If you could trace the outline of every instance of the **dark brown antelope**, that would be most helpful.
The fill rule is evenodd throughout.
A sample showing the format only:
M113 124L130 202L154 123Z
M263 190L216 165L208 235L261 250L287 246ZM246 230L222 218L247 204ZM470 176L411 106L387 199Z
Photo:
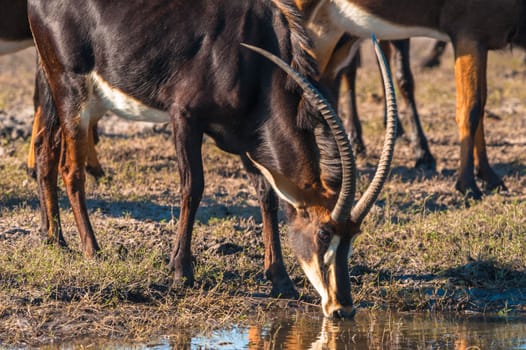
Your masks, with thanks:
M0 23L0 55L9 54L30 47L34 45L32 36L27 17L27 4L26 0L19 0L15 1L9 0L0 0L0 13L2 16ZM103 176L104 174L97 157L94 146L97 140L97 128L95 123L90 130L89 136L90 142L90 147L87 159L87 171L96 178ZM34 151L34 146L35 138L38 134L40 122L40 115L41 111L38 107L38 88L36 88L34 97L36 106L28 162L28 169L32 174L35 168Z
M309 53L309 40L301 25L301 17L290 0L226 0L210 1L200 0L100 1L28 0L29 17L39 55L42 88L55 103L44 101L43 128L36 146L37 170L43 218L43 229L49 240L65 244L61 229L57 201L57 171L62 175L86 256L94 256L99 249L89 218L85 201L84 172L89 122L108 109L125 118L172 122L180 177L181 209L171 257L174 281L188 285L194 282L191 247L192 227L204 186L201 144L204 133L210 135L220 148L240 156L255 185L262 213L265 250L265 274L272 281L274 295L298 296L284 266L279 238L277 212L279 195L287 205L292 247L307 276L321 296L325 316L350 317L353 313L348 266L351 243L386 179L393 151L396 110L391 80L382 64L388 99L389 124L383 153L378 170L369 188L355 205L355 167L349 142L338 117L327 102L304 77L316 76L316 62ZM242 43L257 46L269 51L243 47ZM291 69L268 51L291 63ZM261 55L279 65L288 75ZM63 146L55 142L59 134Z
M460 144L460 167L456 188L469 197L479 199L483 195L475 181L475 173L485 184L487 190L506 189L504 183L491 167L488 160L484 135L483 116L487 93L486 78L487 50L500 49L512 43L522 47L526 46L526 3L522 0L443 0L439 1L419 0L296 0L297 3L304 3L311 13L307 25L314 41L314 52L320 64L320 70L326 74L334 75L340 67L330 62L336 46L344 33L363 38L375 33L379 38L388 40L403 39L414 36L424 36L452 42L455 54L455 76L457 92L456 118L459 130Z

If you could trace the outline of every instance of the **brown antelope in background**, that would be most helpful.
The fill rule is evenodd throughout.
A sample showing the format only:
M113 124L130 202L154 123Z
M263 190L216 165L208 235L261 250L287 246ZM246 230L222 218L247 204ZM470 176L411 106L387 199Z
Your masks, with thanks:
M86 256L94 256L99 249L88 215L85 194L85 165L90 121L99 119L107 109L129 119L172 123L180 177L181 209L171 257L174 280L191 286L194 281L191 247L192 228L204 188L201 145L204 134L211 136L220 148L240 156L255 186L262 213L265 250L265 274L273 283L272 295L298 296L284 266L278 231L278 194L287 205L292 248L307 276L321 296L325 316L349 317L353 315L348 262L352 241L385 182L393 152L396 112L392 82L381 59L387 99L389 119L384 149L378 169L369 188L354 206L356 172L352 150L340 120L325 99L301 76L314 77L317 73L316 62L310 54L310 42L301 24L303 20L290 0L219 0L214 2L203 0L100 1L28 0L29 18L39 55L39 88L45 92L41 94L42 126L35 148L43 225L43 230L50 240L66 245L60 225L57 195L57 171L62 175ZM241 46L242 42L261 47L291 63L292 68L267 52L251 47L260 54ZM286 71L288 76L261 55L265 56ZM62 146L55 142L60 135ZM305 92L298 89L292 78Z
M0 22L0 55L9 54L30 47L34 45L32 36L27 17L27 0L0 0L0 12L2 19ZM96 178L98 178L104 175L102 168L98 161L94 145L98 139L96 122L90 129L90 148L87 159L87 171ZM38 107L38 88L36 88L34 97L35 101L35 116L29 154L28 167L30 173L34 173L35 164L34 153L34 146L35 138L38 134L40 122L40 115L41 111Z
M0 13L2 17L0 21L0 55L4 55L13 53L29 47L33 46L33 41L31 32L27 18L27 5L26 1L0 0ZM34 169L34 157L32 157L33 151L33 142L31 142L30 158L28 162L29 169Z
M12 53L23 49L33 45L32 35L27 20L27 3L24 1L0 0L0 13L2 17L0 21L0 55Z
M484 130L483 116L487 93L486 78L487 50L500 49L511 43L526 47L526 3L522 0L337 0L295 0L298 6L309 10L310 15L306 23L314 42L314 51L324 75L334 76L341 67L341 62L331 61L336 46L345 32L356 37L366 37L373 33L380 39L392 40L418 36L424 36L444 40L451 40L455 54L455 75L457 94L456 120L458 125L461 148L460 153L460 167L456 188L467 196L477 199L481 198L482 194L475 181L475 174L484 181L487 190L506 189L504 183L491 167L487 157Z

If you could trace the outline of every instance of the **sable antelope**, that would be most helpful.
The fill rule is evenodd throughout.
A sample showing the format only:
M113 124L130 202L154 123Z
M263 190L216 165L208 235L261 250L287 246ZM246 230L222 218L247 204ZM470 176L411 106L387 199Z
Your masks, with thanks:
M7 0L0 0L0 12L4 18L0 22L0 55L9 54L30 47L34 45L32 36L27 17L27 2L24 0L17 1ZM90 129L89 135L90 145L87 160L87 171L96 178L103 177L104 173L97 157L94 146L98 139L96 123ZM39 92L36 84L34 97L35 109L32 138L30 142L30 147L28 163L28 168L30 173L34 172L35 165L34 154L34 138L37 134L40 123L40 111L38 107Z
M506 190L504 183L491 167L488 161L484 136L483 115L487 92L486 79L487 51L502 48L511 43L525 48L526 42L526 3L522 0L479 0L475 1L453 0L434 1L422 0L319 0L297 0L295 2L308 8L311 14L307 21L307 26L314 42L314 52L320 64L320 70L326 74L334 75L340 67L331 63L331 57L338 42L345 32L358 38L367 36L374 32L379 38L388 40L403 39L413 36L426 36L445 41L451 40L455 54L455 76L457 92L456 120L458 125L461 148L460 153L460 167L456 187L461 192L472 198L481 199L482 193L476 183L474 173L485 182L487 190L501 189Z
M389 127L380 164L369 188L355 205L355 167L352 150L339 119L325 99L301 76L312 77L316 75L316 62L310 54L309 40L301 25L302 19L291 1L283 0L219 0L213 2L202 0L99 1L28 0L29 19L39 54L41 76L45 74L43 88L47 88L54 103L46 103L41 140L36 144L37 176L39 182L44 232L51 241L66 244L61 230L57 200L57 170L62 174L86 256L94 256L99 249L88 215L85 200L84 169L89 121L100 117L107 108L124 118L172 122L180 177L181 209L171 257L174 281L191 286L194 281L191 247L191 235L195 216L204 188L201 142L205 133L212 137L220 148L240 156L255 186L262 213L265 250L265 274L272 281L274 295L298 296L284 266L279 239L277 212L279 195L287 205L292 247L307 276L321 296L325 316L351 317L353 313L348 266L351 243L386 179L393 151L396 111L391 81L384 64L382 70L388 97ZM267 51L242 47L241 42L261 47L291 63L292 69ZM262 54L286 71L289 76L274 66ZM306 91L304 98L292 79ZM60 133L62 142L61 148L54 141Z

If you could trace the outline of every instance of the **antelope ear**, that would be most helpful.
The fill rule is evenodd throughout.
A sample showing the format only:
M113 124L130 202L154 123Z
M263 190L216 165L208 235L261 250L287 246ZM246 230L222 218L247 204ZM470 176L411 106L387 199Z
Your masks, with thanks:
M299 187L285 176L279 173L266 168L261 164L257 162L247 153L246 154L250 160L262 174L271 185L276 192L279 196L281 198L289 203L297 209L301 209L306 207L307 203L304 193Z

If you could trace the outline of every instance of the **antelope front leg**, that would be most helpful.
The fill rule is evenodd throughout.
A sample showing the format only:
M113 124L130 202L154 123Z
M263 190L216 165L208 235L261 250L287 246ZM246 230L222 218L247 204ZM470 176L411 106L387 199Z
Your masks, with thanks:
M180 209L180 215L172 252L170 263L170 267L174 273L174 282L188 286L192 286L194 282L193 265L193 259L191 251L191 241L193 225L195 220L195 215L201 199L204 188L204 181L201 148L203 133L198 125L192 121L191 117L182 116L178 115L173 118L173 127L178 166L180 177L181 204Z
M505 185L503 181L494 171L489 164L489 163L486 151L486 146L484 134L483 118L481 118L480 122L475 135L475 145L474 160L477 177L484 181L485 186L485 190L490 191L496 190L501 191L507 191L507 187Z
M343 70L340 81L340 88L338 103L339 111L345 116L344 125L352 144L354 153L357 157L366 155L366 149L362 135L362 126L358 114L356 99L356 77L357 69L360 63L360 56L358 52L347 68Z
M484 113L482 113L475 135L474 163L477 177L484 181L485 190L491 191L496 189L500 191L508 191L504 183L496 173L494 172L489 163L486 150L486 146L484 134ZM484 106L486 102L487 90L487 70L485 69L480 73L482 74L483 98ZM484 62L484 66L487 67L487 62Z
M293 283L287 273L284 263L281 250L278 223L278 212L279 204L277 196L268 182L263 178L246 157L242 157L243 162L253 184L256 190L257 197L260 205L263 224L263 235L265 250L264 270L266 278L272 282L272 286L271 297L299 298Z
M61 230L60 218L58 200L58 189L57 185L58 165L60 154L60 130L58 126L58 118L52 101L50 92L41 69L37 68L37 76L35 90L35 115L31 140L30 153L30 163L37 181L40 205L41 221L41 231L47 243L57 243L61 246L67 246Z
M429 149L426 137L423 131L417 110L414 92L414 81L410 65L410 40L396 40L391 42L395 49L396 73L395 75L398 88L406 104L411 109L411 115L410 122L411 126L410 141L415 153L415 167L421 167L433 170L436 168L436 161Z
M356 92L355 88L357 68L360 64L360 52L358 39L348 35L344 35L335 49L322 77L322 83L333 92L333 97L337 99L338 110L345 116L344 122L345 128L349 135L355 154L365 156L366 150L362 135L362 128L358 113L356 101Z
M79 232L84 252L87 257L93 257L100 249L95 237L93 229L89 219L86 202L85 189L85 167L87 155L88 139L88 130L79 124L75 125L77 118L73 118L74 120L66 127L62 127L62 133L63 143L62 150L63 154L61 161L61 173Z
M388 67L392 72L392 66L391 59L393 55L392 54L393 51L391 45L391 41L381 40L380 43L380 47L382 50L387 60ZM396 121L397 125L397 135L396 133L397 138L399 138L405 134L405 131L398 116ZM387 124L387 107L384 103L384 126L388 125ZM385 93L384 92L384 102L386 98ZM381 72L381 69L379 65L378 67Z
M475 41L463 38L459 38L454 44L455 52L455 72L457 104L456 109L456 120L458 125L461 148L460 157L460 167L458 179L456 185L456 189L469 197L476 199L480 199L482 195L475 181L474 174L474 162L475 136L478 129L483 132L481 121L483 117L485 102L485 95L486 87L484 78L486 69L487 51L483 48ZM483 135L480 136L483 141Z
M61 154L59 168L68 196L78 229L84 253L88 257L94 257L100 248L97 242L89 219L85 191L85 170L89 123L92 113L86 100L90 99L88 86L85 76L50 69L46 70L49 84L53 93L53 100L58 101L55 105L60 122L61 136Z

